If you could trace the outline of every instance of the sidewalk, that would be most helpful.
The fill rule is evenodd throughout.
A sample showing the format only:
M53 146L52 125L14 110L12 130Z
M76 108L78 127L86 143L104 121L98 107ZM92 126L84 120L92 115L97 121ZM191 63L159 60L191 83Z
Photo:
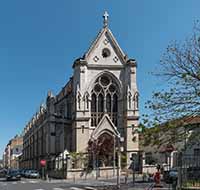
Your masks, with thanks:
M98 188L99 187L111 187L112 190L112 187L116 186L117 182L117 178L115 177L107 179L108 178L98 178L98 180L94 179L75 179L77 180L70 179L66 180L60 179L55 179L47 180L48 183L65 183L78 185L83 186L90 186ZM137 179L136 178L135 183L133 186L132 177L129 177L127 181L127 184L125 184L125 180L122 176L121 178L121 189L126 190L156 190L160 189L165 190L169 190L169 189L164 183L163 186L165 187L161 188L149 188L155 183L151 182L143 182L139 179Z

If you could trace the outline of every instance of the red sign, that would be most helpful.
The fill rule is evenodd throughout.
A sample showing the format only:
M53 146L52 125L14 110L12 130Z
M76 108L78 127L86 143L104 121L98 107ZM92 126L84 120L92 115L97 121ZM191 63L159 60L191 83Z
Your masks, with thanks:
M40 163L40 165L44 167L45 165L46 167L46 160L41 160Z

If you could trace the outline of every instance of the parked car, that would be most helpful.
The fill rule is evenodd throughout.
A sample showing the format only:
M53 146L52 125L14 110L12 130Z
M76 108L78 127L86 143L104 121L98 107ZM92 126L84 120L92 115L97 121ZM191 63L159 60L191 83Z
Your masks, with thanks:
M175 169L171 169L169 172L169 174L170 178L175 179L177 179L178 175L178 173L177 169L173 168Z
M24 169L20 171L22 177L25 177L25 172L26 174L27 169Z
M0 172L0 178L2 178L6 177L7 171L6 169L1 169Z
M40 178L40 176L39 172L35 170L31 170L29 174L29 178Z
M32 170L25 170L24 175L24 177L29 178L31 171Z
M21 175L19 171L20 170L14 170L10 169L12 170L8 170L6 177L7 181L12 180L21 180Z
M163 177L165 182L169 184L172 184L174 180L175 181L176 181L178 177L178 172L176 168L173 168L168 171L165 171Z

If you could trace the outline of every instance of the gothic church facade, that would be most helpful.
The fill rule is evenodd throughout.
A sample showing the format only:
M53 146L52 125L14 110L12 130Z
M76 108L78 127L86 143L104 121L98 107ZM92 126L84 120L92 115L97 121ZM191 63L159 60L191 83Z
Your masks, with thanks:
M108 15L104 14L104 23L102 28L84 56L76 60L73 65L73 75L68 82L55 97L50 91L47 98L46 105L41 106L39 112L35 114L25 128L23 156L23 167L39 169L40 165L39 163L41 159L52 159L64 151L71 152L87 152L88 142L94 139L97 140L105 136L107 139L120 138L123 151L127 156L127 163L129 164L129 159L133 154L137 154L139 150L139 137L137 131L139 115L138 100L139 93L137 87L136 76L137 64L135 59L130 59L123 51L120 47L108 26Z

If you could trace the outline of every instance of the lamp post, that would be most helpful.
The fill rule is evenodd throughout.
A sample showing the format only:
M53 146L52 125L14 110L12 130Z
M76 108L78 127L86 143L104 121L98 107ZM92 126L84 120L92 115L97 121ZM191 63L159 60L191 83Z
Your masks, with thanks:
M118 152L117 150L118 159L117 174L117 188L120 189L121 184L120 180L121 176L121 143L125 140L122 138L121 137L119 133L116 137L117 137L117 142Z
M113 176L115 176L116 164L116 149L115 142L116 144L115 140L116 141L115 139L115 135L113 135Z
M65 161L66 159L66 171L65 169L66 173L66 179L68 179L68 160L70 159L69 156L69 152L68 152L64 155L66 156Z
M121 165L120 167L121 163L121 156L120 147L121 149L120 144L120 140L118 137L117 141L118 145L118 152L117 150L118 159L117 174L117 188L120 189L120 180L121 174L120 176L121 170Z

